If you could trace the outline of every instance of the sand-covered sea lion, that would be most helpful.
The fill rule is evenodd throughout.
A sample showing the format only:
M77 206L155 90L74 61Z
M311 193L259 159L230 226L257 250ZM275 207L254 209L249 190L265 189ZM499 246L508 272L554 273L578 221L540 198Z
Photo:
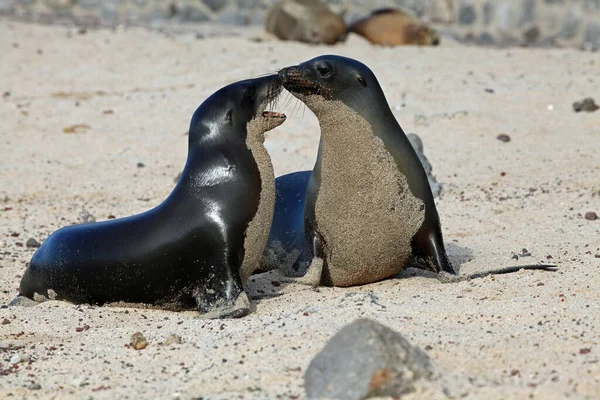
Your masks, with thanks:
M135 216L115 220L64 227L53 233L35 253L20 282L20 294L28 298L51 296L76 303L102 304L118 301L150 304L173 309L195 307L208 317L238 317L249 313L249 301L242 285L258 266L268 237L274 205L274 176L272 164L264 146L264 133L285 122L285 115L265 110L281 91L277 75L237 82L218 90L198 107L191 119L187 162L177 185L165 201L154 209Z
M272 5L266 16L265 25L266 31L273 34L281 40L290 40L304 42L314 44L327 44L332 45L344 39L347 32L345 23L342 17L332 12L327 6L319 0L281 0Z
M296 66L282 69L279 74L284 87L308 106L318 118L321 128L321 136L316 163L312 171L297 172L278 178L276 182L276 215L266 251L266 264L281 264L284 274L297 273L324 285L345 286L365 284L393 276L408 265L451 275L457 274L446 255L439 218L425 170L412 146L391 111L376 77L368 67L355 60L338 56L321 56ZM490 271L486 274L512 272L521 268L544 269L551 267L534 265ZM303 207L303 219L298 218L297 211ZM285 262L294 256L297 260L291 265Z
M415 17L402 10L386 8L373 11L371 15L357 21L350 25L348 30L364 37L374 44L386 46L415 45L438 45L440 41L439 34L433 29L425 25Z

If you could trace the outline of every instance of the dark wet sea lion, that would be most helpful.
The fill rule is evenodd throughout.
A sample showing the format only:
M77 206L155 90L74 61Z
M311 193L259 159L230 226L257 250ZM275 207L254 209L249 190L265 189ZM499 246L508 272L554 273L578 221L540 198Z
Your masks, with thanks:
M293 252L300 253L292 267L287 263L281 268L285 274L293 273L314 275L324 285L347 286L369 283L393 276L408 265L452 275L457 274L446 255L438 214L426 173L417 155L390 109L377 79L368 67L355 60L338 56L321 56L296 66L282 69L279 74L284 87L308 106L320 120L321 136L317 159L313 171L295 173L276 179L277 197L276 210L288 210L274 222L266 252L266 264L284 264ZM304 206L302 225L294 213L303 201ZM544 269L550 266L527 266L522 268ZM514 268L492 271L496 273L512 272ZM299 182L304 182L306 189L305 196L297 194L304 189ZM295 182L292 186L289 181L292 177Z
M327 5L318 0L281 0L272 5L267 14L265 22L265 27L266 31L273 34L282 40L290 40L304 42L314 44L334 44L345 39L347 31L345 23L342 17L332 12Z
M355 22L347 29L364 37L373 44L388 46L413 45L438 45L440 41L439 35L434 29L430 28L421 22L415 17L399 9L381 9L375 11L369 16Z
M173 308L197 307L199 311L209 317L237 317L249 313L249 300L242 286L258 266L268 237L274 205L274 181L273 168L263 143L265 132L283 123L285 115L264 110L281 91L277 76L271 76L238 82L220 89L200 105L191 119L187 162L176 187L164 202L152 210L126 218L65 227L52 234L35 253L21 280L20 294L31 299L37 294L46 297L53 293L57 298L76 303L102 304L118 301L150 304Z

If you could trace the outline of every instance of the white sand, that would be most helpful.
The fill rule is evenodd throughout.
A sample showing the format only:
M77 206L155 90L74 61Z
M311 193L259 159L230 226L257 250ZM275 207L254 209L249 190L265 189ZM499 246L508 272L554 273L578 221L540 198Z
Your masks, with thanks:
M169 37L137 28L126 32L90 31L84 35L64 27L45 27L0 20L0 93L11 92L0 101L0 305L16 296L19 278L34 250L18 246L32 236L41 241L62 225L74 223L83 207L101 220L113 215L120 217L147 210L165 199L185 161L188 123L193 111L206 97L227 83L267 73L329 52L361 59L374 70L404 130L420 134L437 177L446 187L438 203L450 259L466 273L519 263L556 262L560 272L525 272L445 285L412 269L399 278L361 287L312 289L295 285L273 287L270 274L252 278L248 290L253 295L276 292L282 296L253 301L254 313L240 320L208 321L197 319L193 313L79 306L50 301L34 308L0 308L0 319L11 323L0 326L0 370L6 371L14 354L28 355L34 361L0 376L0 398L221 398L304 398L303 375L311 359L340 327L363 315L392 327L426 351L441 368L461 378L461 391L470 398L600 398L600 220L586 221L582 215L589 210L600 214L600 113L574 113L571 104L589 95L600 101L600 55L572 50L485 49L450 45L428 49L410 48L380 49L355 38L337 47L313 47L295 43L249 41L247 37L196 40L192 33ZM277 175L311 167L320 135L316 118L295 99L284 109L290 120L266 136ZM151 343L139 352L125 346L135 331L141 331ZM172 332L183 337L182 345L160 346ZM62 129L78 124L90 125L83 133L66 134ZM524 247L533 256L511 260ZM513 138L508 144L495 139L500 132ZM34 382L42 386L38 391L26 388Z

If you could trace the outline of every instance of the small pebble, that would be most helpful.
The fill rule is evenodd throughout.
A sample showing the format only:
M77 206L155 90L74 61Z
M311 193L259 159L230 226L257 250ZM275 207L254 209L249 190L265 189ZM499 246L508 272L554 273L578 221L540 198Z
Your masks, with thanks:
M136 350L140 350L144 349L148 346L149 342L147 340L143 335L141 332L135 332L131 337L130 345Z
M11 357L9 362L14 365L17 364L27 362L29 361L29 357L26 355L22 355L17 353Z
M181 172L174 178L174 182L177 183L179 180L182 174Z
M138 162L137 164L137 168L144 168L145 166L145 164L141 162Z
M32 390L39 390L41 389L41 385L38 383L33 383L27 387L29 388L27 389Z
M596 212L590 211L591 212L586 212L584 217L585 217L586 220L592 221L598 219L598 216Z
M41 245L37 240L33 238L29 238L26 243L26 246L30 248L39 248Z
M183 343L182 342L182 338L178 335L174 334L170 334L166 339L164 343L164 345L179 344Z
M1 325L6 325L11 323L11 321L6 318L4 318L1 323Z
M586 98L578 102L574 102L573 104L573 108L575 112L579 112L584 111L589 112L593 112L599 109L600 107L595 102L593 98Z
M82 223L91 223L96 222L96 220L94 216L88 211L86 209L82 209L82 210L79 215L79 222Z
M496 138L496 139L506 143L507 141L508 143L511 139L509 135L505 134L499 134Z

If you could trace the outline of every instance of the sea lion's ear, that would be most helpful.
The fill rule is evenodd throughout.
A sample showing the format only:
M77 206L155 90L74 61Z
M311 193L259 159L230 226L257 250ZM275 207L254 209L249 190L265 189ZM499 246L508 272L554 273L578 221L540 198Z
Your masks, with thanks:
M225 118L224 118L226 122L230 125L234 124L233 123L233 111L234 110L230 109L226 111Z
M358 76L357 79L363 86L367 87L367 84L365 80L360 76Z

